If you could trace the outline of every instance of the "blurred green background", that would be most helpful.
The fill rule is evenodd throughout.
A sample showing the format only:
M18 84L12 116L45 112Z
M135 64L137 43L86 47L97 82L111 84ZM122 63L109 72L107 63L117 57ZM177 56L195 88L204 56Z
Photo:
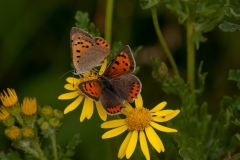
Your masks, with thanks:
M39 105L50 105L63 111L65 107L74 100L61 101L56 98L60 95L67 92L63 87L66 82L65 79L73 74L69 73L59 79L59 77L71 69L71 60L69 40L69 34L71 27L75 26L75 22L74 17L77 10L89 13L89 18L101 32L102 37L104 37L105 14L106 0L69 0L33 1L27 0L23 1L13 0L7 1L0 1L0 87L1 91L9 87L15 89L21 103L25 96L36 97ZM122 41L123 45L129 45L134 52L139 46L143 47L138 53L136 57L137 65L141 66L138 76L142 82L143 86L142 93L145 107L151 108L160 102L166 100L168 103L167 108L178 108L179 99L171 95L166 95L154 80L151 74L151 69L150 56L159 57L168 64L171 73L171 67L160 45L154 29L150 10L142 10L139 4L139 0L114 0L112 41ZM203 60L203 72L209 72L206 81L206 89L203 97L199 97L199 102L206 100L209 104L209 110L213 115L218 110L220 101L224 95L232 95L238 92L235 83L227 80L229 69L240 69L240 63L239 32L231 33L224 33L217 26L214 30L204 35L208 38L206 43L200 45L200 49L196 52L196 68ZM79 107L65 116L62 127L57 135L57 141L61 146L65 146L75 133L80 133L82 141L76 150L75 159L88 160L98 159L100 154L102 159L110 159L109 140L102 140L101 136L106 130L100 129L101 121L95 109L94 114L90 120L86 120L82 123L79 122L81 107ZM158 9L159 22L168 45L173 54L181 74L184 79L186 79L186 53L185 32L184 27L179 25L176 16L172 14L162 4ZM3 134L4 127L0 124L0 150L6 152L12 143ZM48 144L47 140L43 140L43 145ZM163 143L166 144L164 138L162 137Z

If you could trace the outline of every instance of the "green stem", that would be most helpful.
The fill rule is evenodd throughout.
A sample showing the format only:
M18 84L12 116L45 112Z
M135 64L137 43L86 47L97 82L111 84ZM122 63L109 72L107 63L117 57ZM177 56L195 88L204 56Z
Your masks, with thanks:
M113 8L114 0L107 0L106 12L105 23L105 39L109 44L111 47L111 43L112 27L112 22Z
M195 71L195 48L194 43L192 39L193 39L193 31L194 33L193 23L192 19L189 17L188 17L186 25L187 33L186 32L187 36L187 41L186 39L187 43L187 80L190 85L190 86L192 90L195 88L195 73L194 75Z
M37 138L33 139L32 143L37 152L39 156L38 159L43 160L47 160L47 159L44 154L40 147L38 142L38 138L36 137Z
M153 22L157 35L162 46L164 51L166 54L173 68L174 74L178 76L179 76L179 74L178 69L176 64L168 47L165 41L160 28L158 23L158 19L157 14L156 7L155 7L151 8L152 15L153 21Z
M50 136L52 143L53 150L54 156L54 160L58 160L58 155L57 151L56 138L55 133L54 133Z

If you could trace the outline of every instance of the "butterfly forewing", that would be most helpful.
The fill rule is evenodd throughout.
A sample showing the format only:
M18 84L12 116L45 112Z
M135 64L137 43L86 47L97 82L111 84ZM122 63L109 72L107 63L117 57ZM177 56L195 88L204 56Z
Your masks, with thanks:
M128 45L126 45L120 50L111 63L107 68L104 74L104 76L111 78L112 78L123 75L129 73L133 72L135 69L135 61L130 48Z
M96 101L98 101L101 93L101 87L99 82L96 78L96 80L92 80L80 83L78 87L79 87L80 91L86 96Z
M120 77L115 77L112 81L112 83L118 93L123 99L128 101L129 102L133 102L134 99L137 98L138 94L141 92L142 86L142 85L139 79L135 76L131 74L125 74L127 75L118 76Z

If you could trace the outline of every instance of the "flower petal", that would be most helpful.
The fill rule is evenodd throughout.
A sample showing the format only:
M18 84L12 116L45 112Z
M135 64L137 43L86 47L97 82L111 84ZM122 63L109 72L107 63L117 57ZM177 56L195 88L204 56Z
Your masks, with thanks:
M87 105L83 105L82 111L80 117L80 122L81 122L87 117L87 113L88 107ZM86 99L86 98L85 97L85 99ZM85 104L85 101L84 102Z
M127 147L126 154L126 158L129 159L133 153L136 147L138 136L138 131L134 130L131 137Z
M80 80L78 79L73 77L69 77L65 80L69 83L72 84L74 84Z
M139 137L140 145L142 151L144 155L147 160L150 160L150 156L148 147L145 134L144 131L140 131Z
M81 102L84 97L83 96L79 96L78 98L65 108L64 113L65 114L66 114L71 111L75 109Z
M95 102L98 113L100 117L103 121L106 121L107 117L107 114L102 105L100 101L96 102Z
M122 159L125 155L126 153L127 148L130 140L132 136L132 132L130 131L124 140L120 147L118 154L118 158Z
M105 122L101 124L101 128L115 128L126 124L126 123L125 119L116 119L118 120L113 120Z
M58 98L59 99L63 100L68 99L72 99L78 96L80 96L78 92L79 91L73 91L75 92L71 92L60 95Z
M165 116L171 114L172 114L176 111L174 110L163 110L161 111L157 111L159 112L152 113L152 115L161 116Z
M107 64L107 59L105 59L104 62L101 67L98 74L101 76L104 72L106 68Z
M119 127L108 131L102 135L102 139L105 139L117 136L119 135L128 129L129 128L125 125L120 127Z
M175 129L169 128L158 124L152 121L150 123L151 126L160 131L165 132L177 132L177 130Z
M65 83L64 88L71 91L77 90L76 89L73 84L66 84Z
M164 148L162 142L156 133L151 126L147 127L146 126L145 130L147 137L152 146L156 149L156 151L160 153L162 149L163 152L164 150Z
M165 101L160 103L152 109L151 108L150 112L156 112L161 110L166 106L167 102L165 102Z
M123 109L127 109L125 110L130 111L133 109L131 105L126 101L125 100L124 104L126 108Z
M141 94L139 94L137 98L135 100L135 104L136 108L142 108L143 106L143 102Z
M90 119L93 113L94 107L93 100L89 98L86 97L84 103L85 106L86 104L87 112L86 113L87 119Z
M171 114L167 115L163 118L167 121L168 121L175 117L176 116L180 113L180 110L176 110Z
M152 121L159 122L166 122L165 118L161 117L152 117Z

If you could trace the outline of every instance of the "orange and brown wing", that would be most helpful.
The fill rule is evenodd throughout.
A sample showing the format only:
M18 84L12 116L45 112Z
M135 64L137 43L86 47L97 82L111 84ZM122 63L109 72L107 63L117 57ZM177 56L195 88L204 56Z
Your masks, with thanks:
M133 72L135 69L135 61L133 55L129 46L127 45L121 49L112 61L107 68L104 74L104 76L111 78L117 77L118 76L125 75L125 74Z
M96 80L92 80L83 82L78 85L80 86L78 86L81 92L86 96L94 100L94 101L98 101L101 93L101 87L99 82L96 78Z

